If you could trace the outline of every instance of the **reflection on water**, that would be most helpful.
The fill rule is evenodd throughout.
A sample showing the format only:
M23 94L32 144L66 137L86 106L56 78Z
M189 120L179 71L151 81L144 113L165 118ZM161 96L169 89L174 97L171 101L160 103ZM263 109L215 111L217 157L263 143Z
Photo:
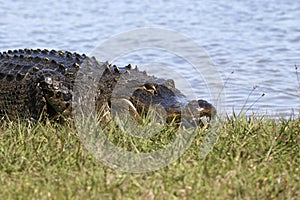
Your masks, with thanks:
M300 106L299 96L300 88L295 71L295 65L300 65L300 2L290 0L280 1L274 0L264 1L254 0L236 1L190 1L186 2L176 1L166 2L162 0L155 3L148 1L95 1L91 0L83 1L41 1L25 0L23 1L6 1L0 3L0 50L20 48L51 48L69 50L87 54L109 37L124 31L142 27L158 27L174 30L189 36L206 50L219 70L225 84L227 112L231 112L234 108L238 113L242 108L256 113L279 114L289 115L293 109L297 113ZM164 75L183 74L192 87L196 96L210 99L210 95L203 79L198 76L191 70L189 64L183 59L156 51L149 52L145 51L130 54L115 60L120 65L125 65L129 62L146 67L155 74L160 73L163 66L169 66L173 72ZM177 83L181 87L185 85L181 83ZM190 91L186 90L188 96Z

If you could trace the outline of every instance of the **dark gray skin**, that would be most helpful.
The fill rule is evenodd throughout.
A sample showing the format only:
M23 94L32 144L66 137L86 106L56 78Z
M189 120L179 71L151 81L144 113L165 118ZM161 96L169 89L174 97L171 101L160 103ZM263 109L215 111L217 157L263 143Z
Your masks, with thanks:
M113 98L121 98L126 99L129 103L128 108L134 117L143 117L152 105L159 105L164 109L167 114L166 119L167 123L173 120L180 122L180 118L193 119L199 119L202 117L207 117L211 118L216 114L216 110L211 104L204 100L197 100L187 101L184 95L176 88L173 80L160 79L140 71L136 68L132 69L131 65L121 68L105 63L100 63L93 57L90 58L83 54L73 53L61 51L35 49L37 50L21 49L0 53L0 116L7 116L12 119L19 118L28 118L34 121L47 118L54 119L71 117L72 105L72 98L74 83L80 72L84 67L93 70L93 73L100 77L97 87L96 102L96 108L100 115L110 111Z
M149 107L155 105L159 105L163 107L166 113L166 120L168 123L173 121L176 123L181 122L182 118L189 120L196 119L195 123L199 123L199 119L205 116L210 119L216 115L216 110L211 104L204 100L195 100L189 101L186 105L182 102L178 101L178 97L175 93L175 88L168 88L167 86L153 83L146 83L139 88L140 89L135 90L130 100L137 109L137 113L147 113Z

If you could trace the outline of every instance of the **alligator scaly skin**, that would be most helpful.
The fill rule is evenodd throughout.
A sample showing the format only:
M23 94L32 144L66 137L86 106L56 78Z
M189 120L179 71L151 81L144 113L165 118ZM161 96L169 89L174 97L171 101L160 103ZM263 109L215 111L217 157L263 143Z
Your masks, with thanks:
M19 49L0 53L0 116L7 116L10 118L29 118L32 120L37 120L41 118L56 118L59 116L70 117L72 109L72 97L74 84L80 73L81 69L87 68L92 69L94 74L99 77L97 85L96 104L96 108L100 110L105 106L105 113L110 112L112 96L119 97L126 99L135 114L140 115L142 111L147 110L151 104L158 104L164 108L168 116L175 116L190 115L180 111L183 105L197 112L196 117L206 116L210 117L216 113L215 108L210 104L203 100L188 102L183 94L175 88L174 81L157 78L140 71L137 68L133 69L131 65L121 68L105 63L100 63L93 57L89 57L84 54L73 53L66 51L31 49Z

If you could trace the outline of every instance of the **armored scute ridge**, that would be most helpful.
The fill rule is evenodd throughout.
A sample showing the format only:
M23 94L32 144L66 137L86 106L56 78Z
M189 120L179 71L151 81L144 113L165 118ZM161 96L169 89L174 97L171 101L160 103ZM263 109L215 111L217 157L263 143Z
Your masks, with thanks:
M100 63L93 57L89 57L83 54L73 53L66 51L31 49L19 49L0 53L0 116L7 116L12 119L19 118L27 118L33 121L46 118L55 119L71 117L72 105L72 99L74 84L81 71L85 71L92 70L93 74L99 77L95 97L97 110L100 115L111 111L112 103L113 99L122 99L126 102L125 106L130 112L133 117L143 117L147 112L151 106L158 105L166 112L166 121L185 119L198 119L205 116L210 118L216 114L215 108L205 100L194 100L188 102L183 94L175 88L174 80L167 80L148 75L129 65L125 67L121 68L105 63Z

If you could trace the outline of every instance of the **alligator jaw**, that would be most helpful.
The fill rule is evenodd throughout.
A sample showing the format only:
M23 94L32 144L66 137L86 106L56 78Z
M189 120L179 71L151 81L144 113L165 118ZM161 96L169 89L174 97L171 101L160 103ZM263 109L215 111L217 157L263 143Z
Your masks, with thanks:
M216 115L217 112L214 106L206 101L204 100L192 100L185 106L182 118L183 122L189 122L189 124L193 126L199 126L197 125L201 124L201 119L205 117L207 118L207 121L209 121L213 119Z

